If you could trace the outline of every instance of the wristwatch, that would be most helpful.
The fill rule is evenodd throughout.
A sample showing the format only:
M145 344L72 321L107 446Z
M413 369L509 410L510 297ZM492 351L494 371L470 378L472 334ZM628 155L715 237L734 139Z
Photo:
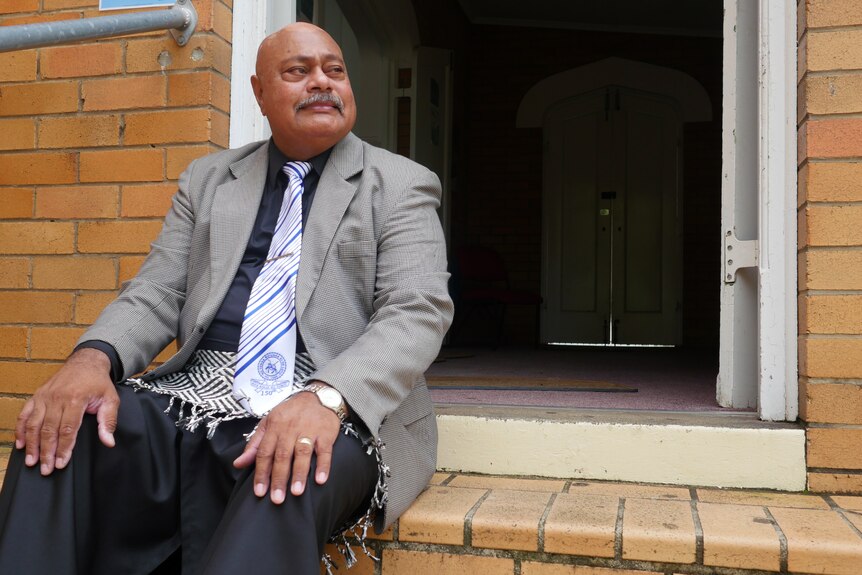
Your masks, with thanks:
M303 391L314 392L321 404L321 405L333 411L339 418L341 422L344 422L347 416L347 412L346 405L342 396L335 388L321 383L311 383L303 388Z

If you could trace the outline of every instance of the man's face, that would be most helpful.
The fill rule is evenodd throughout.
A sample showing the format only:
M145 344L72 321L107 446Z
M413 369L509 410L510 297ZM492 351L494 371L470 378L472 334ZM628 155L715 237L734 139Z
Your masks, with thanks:
M329 35L315 26L300 23L291 25L268 37L263 43L258 53L256 75L252 77L252 86L263 115L268 118L276 145L287 155L300 160L307 159L329 148L346 136L355 123L356 113L355 102L340 48Z

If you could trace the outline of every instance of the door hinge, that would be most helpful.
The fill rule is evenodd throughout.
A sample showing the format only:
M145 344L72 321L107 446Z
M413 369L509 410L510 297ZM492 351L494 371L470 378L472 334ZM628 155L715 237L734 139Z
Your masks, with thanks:
M758 263L758 244L757 240L739 240L736 236L733 230L726 230L724 237L724 249L723 253L724 269L724 283L729 284L733 284L736 280L737 271L743 268L756 267Z

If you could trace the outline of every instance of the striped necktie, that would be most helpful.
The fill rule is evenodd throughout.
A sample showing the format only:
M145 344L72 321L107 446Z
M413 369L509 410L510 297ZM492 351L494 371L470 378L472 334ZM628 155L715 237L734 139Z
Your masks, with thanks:
M261 417L298 389L294 384L294 369L297 333L295 299L296 282L299 268L302 234L302 206L303 180L311 168L309 162L288 162L281 169L289 179L266 261L252 288L241 330L233 389L234 395L250 414Z

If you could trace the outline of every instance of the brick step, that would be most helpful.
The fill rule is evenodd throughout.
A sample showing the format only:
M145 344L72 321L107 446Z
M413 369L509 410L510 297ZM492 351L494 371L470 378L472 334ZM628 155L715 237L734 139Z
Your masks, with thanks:
M862 575L862 497L763 491L443 473L436 473L430 486L394 526L379 536L372 534L368 547L380 560L374 562L355 547L359 561L350 575L702 575L759 575L770 572L797 575ZM9 448L0 448L0 484L8 462ZM331 545L328 550L344 573L341 557Z
M438 473L429 487L392 529L371 541L369 546L381 561L377 562L363 556L351 572L360 575L453 575L457 574L518 575L759 575L770 572L831 575L862 575L862 497L818 495L781 492L541 479Z

